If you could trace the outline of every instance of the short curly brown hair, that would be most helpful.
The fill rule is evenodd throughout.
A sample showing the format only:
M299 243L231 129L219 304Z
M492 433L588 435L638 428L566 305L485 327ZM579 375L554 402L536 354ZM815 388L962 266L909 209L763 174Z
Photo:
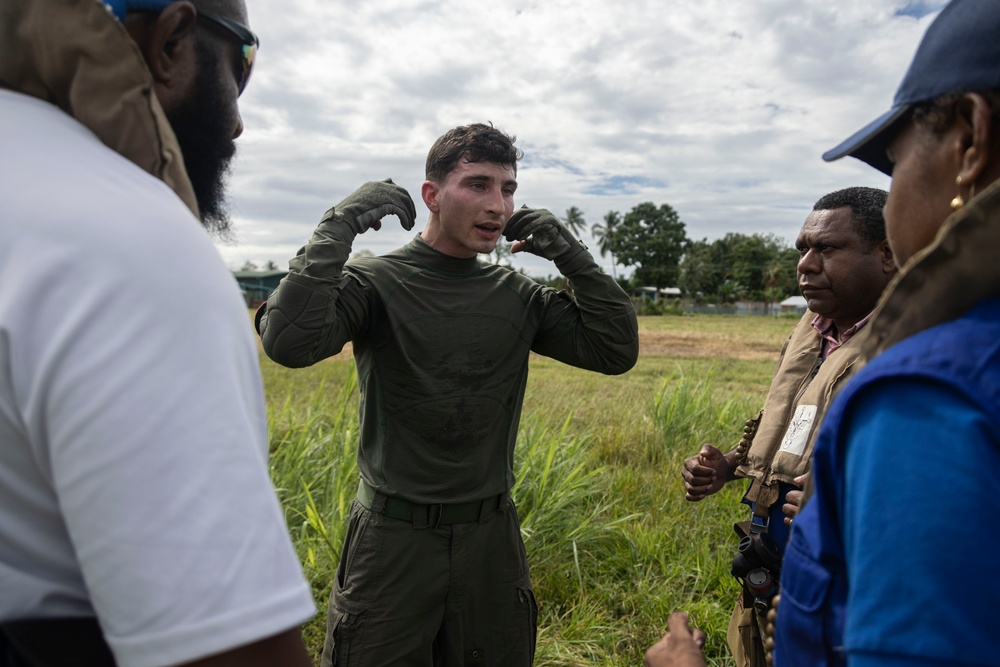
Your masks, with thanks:
M516 175L517 163L523 156L523 152L514 145L517 137L508 135L489 124L478 123L454 128L437 139L429 151L425 167L425 178L431 181L442 182L461 160L468 162L491 162L513 168Z

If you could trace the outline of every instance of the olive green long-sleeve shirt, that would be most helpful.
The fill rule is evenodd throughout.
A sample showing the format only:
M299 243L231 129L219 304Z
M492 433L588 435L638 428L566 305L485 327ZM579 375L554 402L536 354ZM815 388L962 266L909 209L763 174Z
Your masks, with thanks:
M622 374L633 366L638 356L637 321L630 299L612 279L600 271L588 253L568 271L575 297L540 284L509 268L443 255L418 236L404 247L382 257L354 259L344 265L351 239L315 238L292 263L292 271L270 298L259 326L266 353L277 362L293 367L309 365L339 352L347 342L352 340L362 397L359 463L363 477L381 493L420 503L458 503L484 498L508 490L513 484L513 452L527 377L529 353L533 351L578 367L608 374Z

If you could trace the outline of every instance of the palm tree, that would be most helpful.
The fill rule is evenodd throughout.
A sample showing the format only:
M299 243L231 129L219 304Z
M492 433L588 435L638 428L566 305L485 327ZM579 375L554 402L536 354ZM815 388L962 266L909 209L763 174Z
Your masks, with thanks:
M582 211L573 205L566 212L566 216L563 220L563 222L566 226L575 236L579 236L586 228L586 223Z
M604 217L604 226L599 223L593 225L590 232L598 244L598 248L602 257L608 254L611 254L611 261L612 275L616 280L615 263L615 259L612 247L615 229L621 221L621 217L619 213L615 211L609 211Z
M502 241L502 240L495 245L493 252L486 254L480 254L481 258L485 261L496 265L511 266L511 262L513 255L510 250L511 245Z

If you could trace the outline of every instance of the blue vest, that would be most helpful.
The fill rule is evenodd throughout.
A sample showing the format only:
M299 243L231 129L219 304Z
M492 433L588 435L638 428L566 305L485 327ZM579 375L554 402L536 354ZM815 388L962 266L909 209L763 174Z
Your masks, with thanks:
M774 666L779 667L798 665L847 665L843 647L848 583L840 520L844 455L848 445L839 427L858 393L867 385L888 377L923 377L947 384L978 399L992 414L1000 414L1000 373L985 368L984 352L995 347L1000 337L1000 299L982 302L960 318L918 333L891 347L861 370L835 400L822 425L814 452L812 471L813 494L797 517L784 557L781 580L781 596L775 632Z

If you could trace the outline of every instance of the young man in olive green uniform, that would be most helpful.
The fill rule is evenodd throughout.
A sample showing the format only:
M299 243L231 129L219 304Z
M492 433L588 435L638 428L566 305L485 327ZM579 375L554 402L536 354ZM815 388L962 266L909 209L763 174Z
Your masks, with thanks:
M412 228L416 212L407 192L389 181L367 183L326 214L308 243L290 263L290 271L262 311L258 326L267 355L289 367L307 366L339 352L351 340L361 388L360 486L331 599L323 665L531 665L537 613L515 509L511 501L513 453L531 351L583 368L614 375L630 370L638 355L637 323L630 300L613 280L602 273L587 250L547 210L522 209L515 214L516 164L522 155L510 137L486 124L458 127L437 140L428 157L422 197L431 214L424 230L407 245L385 256L347 261L355 235L380 226L382 216L397 215L405 228ZM545 287L510 269L481 262L476 255L492 252L502 232L513 243L512 252L528 251L551 260L573 286L573 296Z

